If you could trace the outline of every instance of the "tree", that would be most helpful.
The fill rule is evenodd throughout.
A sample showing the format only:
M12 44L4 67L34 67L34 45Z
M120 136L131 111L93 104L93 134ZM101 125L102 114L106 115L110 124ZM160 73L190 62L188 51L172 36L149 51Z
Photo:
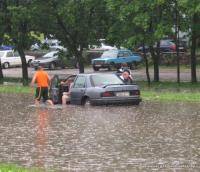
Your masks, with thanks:
M112 42L117 42L117 44L125 45L126 47L130 47L147 44L150 48L150 52L153 60L154 68L154 81L159 81L159 69L160 47L159 49L160 43L160 39L164 37L168 33L171 31L172 25L167 24L166 16L168 16L166 7L167 5L167 1L161 0L156 1L144 0L143 1L139 0L130 1L118 0L107 0L108 4L108 8L113 11L114 17L116 18L113 23L110 29L109 38L111 38ZM148 66L146 66L146 70L147 78L148 82L150 82L150 78L148 72ZM157 41L156 48L156 52L154 46ZM148 58L145 65L148 65ZM144 52L144 57L146 57L145 50Z
M191 46L191 82L193 83L197 82L196 69L196 57L197 41L200 37L200 16L200 2L197 0L180 0L182 1L178 1L182 9L188 24L188 32L190 32Z
M32 1L28 0L23 1L15 0L17 1L8 0L6 1L5 2L6 10L4 11L6 18L6 22L4 23L6 26L6 32L8 40L11 43L16 47L16 49L19 53L22 63L22 65L23 85L27 85L28 83L28 75L27 64L24 51L25 50L29 48L34 39L31 33L33 24L32 21Z
M5 24L4 26L5 20L4 21L5 18L4 14L5 4L3 0L0 4L0 46L3 42L3 38L4 36ZM0 60L0 83L3 83L3 74L1 62L1 58Z
M53 0L47 0L43 1L37 0L37 4L38 14L42 14L38 22L39 30L43 33L54 36L54 38L60 40L63 45L68 49L68 52L76 58L79 64L79 72L82 73L84 72L84 64L83 51L89 47L87 46L92 44L97 42L99 38L104 38L104 33L106 29L106 20L108 20L107 14L105 10L105 2L102 0L59 0L61 1Z

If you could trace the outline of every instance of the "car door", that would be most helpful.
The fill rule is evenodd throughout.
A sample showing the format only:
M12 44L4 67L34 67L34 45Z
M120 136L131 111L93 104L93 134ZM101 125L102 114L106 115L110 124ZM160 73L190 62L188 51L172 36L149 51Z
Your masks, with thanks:
M14 52L14 57L13 57L15 60L15 65L17 66L21 66L22 62L21 64L21 59L19 54L16 50L16 52Z
M84 97L86 89L86 77L84 76L77 76L77 77L74 82L70 92L71 98L71 104L79 104L80 106L83 97Z
M10 66L15 66L16 64L16 59L15 59L12 51L8 52L6 55L5 62L8 62Z
M123 61L124 59L123 63L129 63L133 62L133 58L132 60L130 53L128 51L124 51L124 56Z
M118 52L117 64L118 63L121 64L119 63L124 63L125 59L124 57L124 53L122 51Z

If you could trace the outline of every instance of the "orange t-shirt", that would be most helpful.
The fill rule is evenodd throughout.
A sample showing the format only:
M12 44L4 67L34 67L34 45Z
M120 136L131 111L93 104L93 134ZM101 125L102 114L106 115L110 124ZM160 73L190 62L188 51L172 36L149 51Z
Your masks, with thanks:
M36 75L36 80L38 88L39 87L48 87L49 85L49 80L47 72L46 72L42 70L41 71L37 71L35 75Z

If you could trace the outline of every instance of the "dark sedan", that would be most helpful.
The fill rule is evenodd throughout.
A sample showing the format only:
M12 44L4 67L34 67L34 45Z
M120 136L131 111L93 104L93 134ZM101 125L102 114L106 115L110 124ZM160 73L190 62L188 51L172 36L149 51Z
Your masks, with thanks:
M135 84L129 85L124 84L122 80L115 74L79 74L75 77L73 85L71 88L70 93L71 98L70 101L71 104L82 105L89 104L93 105L110 104L123 104L128 103L137 105L141 102L140 93L139 87Z

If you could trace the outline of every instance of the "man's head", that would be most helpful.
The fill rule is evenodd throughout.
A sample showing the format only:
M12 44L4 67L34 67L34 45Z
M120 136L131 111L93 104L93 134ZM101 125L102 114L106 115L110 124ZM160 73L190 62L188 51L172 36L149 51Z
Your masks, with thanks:
M37 70L43 70L43 67L39 65L37 66Z
M127 70L124 70L123 74L122 72L122 75L124 79L128 79L130 74L131 73Z

